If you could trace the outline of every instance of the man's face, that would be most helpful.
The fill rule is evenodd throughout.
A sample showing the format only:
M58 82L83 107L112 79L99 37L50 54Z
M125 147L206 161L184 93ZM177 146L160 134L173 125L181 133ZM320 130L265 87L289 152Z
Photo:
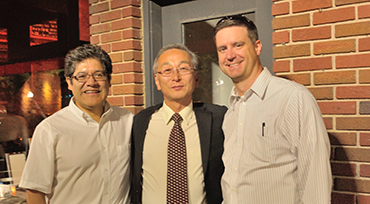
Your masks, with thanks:
M192 94L196 86L198 85L197 75L194 70L189 74L181 75L175 70L172 76L165 77L161 74L155 74L155 82L158 90L162 91L165 101L167 104L175 102L184 105L188 105L192 98ZM165 69L175 69L179 67L189 67L194 68L189 54L183 50L175 49L171 49L164 52L158 59L158 66L157 71L160 72Z
M67 77L68 89L72 91L74 96L76 105L85 112L88 112L101 109L103 108L104 102L107 97L110 84L106 78L104 81L95 81L94 77L90 76L87 81L82 83L73 78L71 84L70 78ZM73 76L84 74L92 75L98 71L103 71L102 64L97 60L93 58L89 58L82 61L76 65L75 73L74 71Z
M254 44L248 36L248 31L246 27L242 26L233 26L224 28L218 31L215 37L216 44L219 62L219 65L222 71L232 79L234 83L236 83L247 80L255 75L258 70L258 66L259 56L261 51L262 45L258 39Z

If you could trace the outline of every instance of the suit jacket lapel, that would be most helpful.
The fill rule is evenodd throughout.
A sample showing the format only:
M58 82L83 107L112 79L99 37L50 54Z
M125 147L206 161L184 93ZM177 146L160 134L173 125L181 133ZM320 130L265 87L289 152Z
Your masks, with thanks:
M212 117L211 113L207 112L204 107L205 106L198 107L199 105L198 104L194 104L194 110L196 118L198 129L201 148L202 160L204 175L206 174L207 170L210 147L211 134L212 124Z

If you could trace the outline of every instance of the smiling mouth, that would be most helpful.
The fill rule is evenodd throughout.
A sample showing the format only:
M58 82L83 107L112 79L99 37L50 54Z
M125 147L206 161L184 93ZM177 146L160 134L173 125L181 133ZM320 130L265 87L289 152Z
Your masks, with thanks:
M232 67L238 66L240 63L240 62L236 63L235 63L227 65L227 66Z
M86 91L83 93L89 94L100 93L100 91L96 90L92 91Z

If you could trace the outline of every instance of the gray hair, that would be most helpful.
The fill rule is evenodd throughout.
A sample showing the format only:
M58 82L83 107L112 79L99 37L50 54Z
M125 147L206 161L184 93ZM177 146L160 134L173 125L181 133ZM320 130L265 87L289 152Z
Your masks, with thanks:
M190 59L194 69L196 70L198 65L198 58L196 54L188 49L185 45L177 43L173 44L170 44L160 49L154 61L153 66L153 73L156 74L157 72L158 64L158 60L161 55L166 51L171 49L175 49L182 50L186 52L190 55Z

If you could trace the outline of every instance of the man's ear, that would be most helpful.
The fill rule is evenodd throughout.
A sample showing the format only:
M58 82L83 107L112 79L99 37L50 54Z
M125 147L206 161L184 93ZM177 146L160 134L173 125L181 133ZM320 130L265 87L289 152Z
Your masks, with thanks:
M159 84L158 74L154 74L155 83L157 88L157 90L161 91L159 90L161 90L160 82Z
M255 45L255 50L257 55L259 56L262 50L262 44L260 40L256 40Z
M72 85L73 87L72 81L70 77L68 77L67 76L66 81L68 85L68 88L71 92L72 90Z
M198 87L199 83L198 71L196 71L195 74L195 87Z

